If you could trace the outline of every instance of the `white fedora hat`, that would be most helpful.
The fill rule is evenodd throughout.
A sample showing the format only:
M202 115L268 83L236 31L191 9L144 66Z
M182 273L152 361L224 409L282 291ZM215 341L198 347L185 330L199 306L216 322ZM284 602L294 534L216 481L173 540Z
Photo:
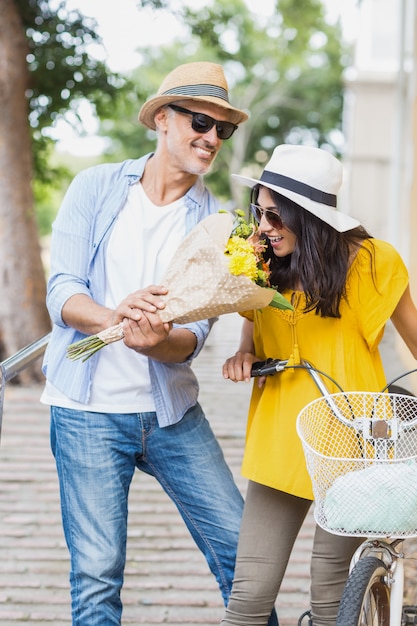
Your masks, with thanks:
M283 144L276 147L260 178L255 179L233 174L233 178L245 185L252 187L259 184L277 192L293 201L341 233L350 230L360 225L359 221L337 210L337 194L341 186L343 174L343 167L339 160L329 152L318 148L296 145Z
M210 62L192 62L179 66L167 75L156 94L150 97L141 108L138 118L143 125L155 130L154 114L161 107L180 100L186 100L211 103L223 108L227 112L229 121L239 124L247 120L249 116L245 112L232 106L229 101L228 86L222 67L218 64Z

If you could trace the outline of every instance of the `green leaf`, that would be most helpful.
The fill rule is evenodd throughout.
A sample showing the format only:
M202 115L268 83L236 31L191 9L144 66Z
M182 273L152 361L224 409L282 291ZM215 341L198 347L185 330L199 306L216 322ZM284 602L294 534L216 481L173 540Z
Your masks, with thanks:
M269 305L270 306L284 310L290 310L294 311L294 307L291 304L281 293L277 292L275 292L275 294L272 300Z

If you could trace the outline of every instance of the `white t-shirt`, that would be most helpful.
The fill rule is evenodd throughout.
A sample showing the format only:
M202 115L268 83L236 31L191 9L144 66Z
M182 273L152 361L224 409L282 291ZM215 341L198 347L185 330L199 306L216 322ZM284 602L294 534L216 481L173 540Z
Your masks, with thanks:
M163 278L176 251L185 236L185 220L186 208L183 198L164 206L154 205L146 195L140 182L130 187L126 203L120 212L109 239L106 255L106 286L105 305L114 309L128 294L152 284L162 284ZM41 401L47 404L99 412L113 412L124 413L154 411L155 407L151 389L147 358L126 347L123 341L118 341L106 346L98 352L98 362L91 389L90 402L86 405L72 401L47 382Z

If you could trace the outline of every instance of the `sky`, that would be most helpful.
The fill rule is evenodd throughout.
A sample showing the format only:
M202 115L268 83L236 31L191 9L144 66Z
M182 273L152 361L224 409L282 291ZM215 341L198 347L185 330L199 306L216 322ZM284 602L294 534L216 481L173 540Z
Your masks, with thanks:
M103 51L93 49L92 53L105 61L111 70L123 73L134 69L140 65L141 58L137 50L138 46L165 44L169 41L171 33L177 36L182 28L171 14L156 12L146 9L138 10L135 0L117 0L117 10L115 11L115 3L104 0L67 0L67 6L78 10L85 16L94 17L98 25L98 31L102 38L106 56L103 57ZM105 139L96 135L98 124L88 104L86 102L81 112L87 137L79 137L66 122L60 122L55 130L51 132L52 136L59 139L57 146L58 150L79 156L98 155L105 147ZM345 36L348 40L354 37L355 30L355 0L324 0L328 8L328 14L331 19L335 19L340 15L345 25ZM247 7L259 16L267 16L271 14L276 0L246 0ZM206 4L206 0L177 0L179 4L190 3L195 8Z
M136 50L138 46L163 44L168 42L172 35L179 35L181 26L170 13L148 9L137 9L135 0L117 0L117 19L115 28L115 15L113 3L100 0L67 0L67 6L78 9L82 14L93 17L97 20L100 34L101 34L108 52L108 66L114 71L127 71L138 66L140 57ZM247 7L260 15L266 16L272 13L276 0L246 0ZM178 5L190 5L194 8L206 5L206 0L175 0ZM344 0L327 0L334 3L339 4Z
M136 68L140 61L140 57L136 50L139 45L156 45L160 43L167 43L172 33L177 35L181 26L172 15L160 11L156 12L149 9L137 9L135 0L117 0L117 19L115 28L115 18L114 3L98 0L67 0L67 6L79 9L82 14L93 17L97 20L101 34L108 52L107 62L112 71L127 71ZM346 26L346 35L350 36L349 32L354 24L355 0L324 0L329 15L334 18L341 14ZM274 9L275 0L246 0L247 7L259 16L269 16ZM206 4L206 0L176 0L179 5L190 4L195 8Z

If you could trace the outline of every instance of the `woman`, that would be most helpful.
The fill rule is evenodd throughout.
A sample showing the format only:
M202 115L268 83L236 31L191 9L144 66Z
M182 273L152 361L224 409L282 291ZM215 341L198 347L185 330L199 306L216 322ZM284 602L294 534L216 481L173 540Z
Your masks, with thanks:
M386 382L378 348L387 320L391 319L413 355L417 359L417 312L410 295L407 270L399 255L390 244L372 238L356 219L336 211L336 197L342 181L342 167L339 161L325 150L303 146L282 145L277 147L259 180L236 176L237 180L252 188L251 209L267 242L266 256L270 259L271 281L293 304L294 311L285 311L270 307L245 313L239 351L223 365L223 376L233 381L249 381L252 363L269 358L288 359L296 365L303 359L328 374L346 390L381 390ZM254 383L250 405L242 473L249 481L240 537L232 594L222 624L251 625L265 624L277 597L294 542L313 499L312 489L295 426L297 414L309 402L321 394L306 370L293 368ZM329 626L335 624L340 597L347 577L350 558L361 539L333 535L316 527L311 564L311 613L314 626ZM326 380L330 392L340 391Z

